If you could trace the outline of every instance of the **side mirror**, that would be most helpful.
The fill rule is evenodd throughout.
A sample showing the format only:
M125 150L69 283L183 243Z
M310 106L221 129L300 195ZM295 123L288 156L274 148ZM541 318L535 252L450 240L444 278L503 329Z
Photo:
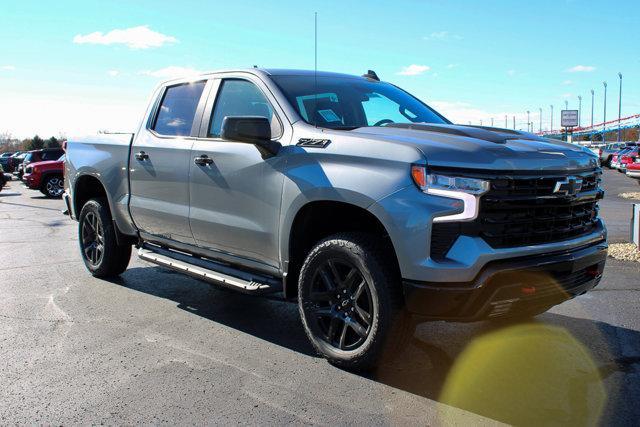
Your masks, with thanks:
M280 144L271 140L271 126L269 121L266 117L252 116L228 116L223 119L221 134L221 138L225 140L245 143L254 144L265 158L277 154L280 148Z
M242 116L228 116L224 118L221 131L221 138L226 140L240 142L255 144L271 139L271 129L269 121L265 117Z

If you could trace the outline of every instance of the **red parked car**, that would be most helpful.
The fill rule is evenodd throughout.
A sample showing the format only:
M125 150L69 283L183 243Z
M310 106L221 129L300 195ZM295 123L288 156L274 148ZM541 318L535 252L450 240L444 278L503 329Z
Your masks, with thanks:
M640 157L636 157L635 161L631 163L628 163L626 167L626 175L632 178L633 178L637 179L639 184L640 184Z
M28 188L41 191L45 196L52 198L56 198L61 197L64 190L63 185L63 177L65 156L63 155L57 160L46 161L31 163L26 166L24 171L23 180Z
M634 163L639 156L640 155L638 147L634 147L619 156L619 162L618 171L624 173L629 165Z

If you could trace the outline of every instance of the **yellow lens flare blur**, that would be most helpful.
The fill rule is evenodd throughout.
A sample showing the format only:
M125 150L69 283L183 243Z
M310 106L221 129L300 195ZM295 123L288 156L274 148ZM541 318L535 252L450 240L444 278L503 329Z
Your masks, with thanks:
M440 402L500 421L515 425L596 425L600 419L607 396L599 373L589 353L582 344L563 328L536 323L529 323L507 327L487 333L473 340L458 357L448 375L441 393ZM460 423L454 410L444 409L441 413L443 423L447 425Z

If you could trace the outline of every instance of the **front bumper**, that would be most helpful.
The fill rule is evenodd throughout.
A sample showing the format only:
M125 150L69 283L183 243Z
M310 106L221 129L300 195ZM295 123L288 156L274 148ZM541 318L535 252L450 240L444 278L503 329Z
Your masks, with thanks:
M40 177L32 174L24 174L22 179L24 183L28 188L33 189L39 189L41 180Z
M632 178L640 179L640 169L637 169L633 168L635 169L627 169L626 171L626 175Z
M403 287L407 309L418 317L430 320L445 320L465 322L480 320L493 317L506 317L529 312L543 311L557 304L587 292L598 284L602 276L607 254L607 243L603 241L596 244L572 250L542 255L495 261L486 264L472 281L455 283L424 282L404 280Z

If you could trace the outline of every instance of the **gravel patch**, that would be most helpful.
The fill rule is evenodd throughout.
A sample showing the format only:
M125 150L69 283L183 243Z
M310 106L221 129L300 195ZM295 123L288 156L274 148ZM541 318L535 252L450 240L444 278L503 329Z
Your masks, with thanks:
M624 192L626 193L622 193L618 194L618 197L625 198L625 199L640 200L640 192Z
M608 256L619 260L628 261L640 262L640 252L634 244L630 243L614 243L609 245Z

